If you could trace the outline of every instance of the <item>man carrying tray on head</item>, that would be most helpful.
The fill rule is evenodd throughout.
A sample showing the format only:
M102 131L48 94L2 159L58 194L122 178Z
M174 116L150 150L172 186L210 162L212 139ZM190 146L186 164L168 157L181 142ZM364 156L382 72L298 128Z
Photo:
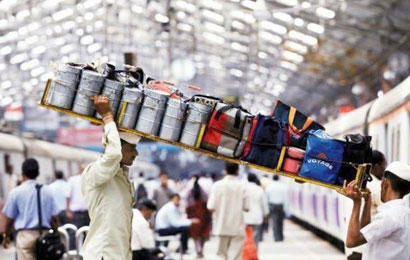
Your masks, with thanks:
M84 244L82 253L84 260L105 260L132 259L132 253L130 243L131 239L132 221L132 212L134 189L128 178L128 170L127 166L131 166L138 153L135 147L141 138L127 133L118 131L112 115L109 103L108 98L103 96L95 96L94 101L96 110L103 118L104 127L103 146L106 148L104 154L95 161L87 166L82 174L81 189L89 208L90 224L90 228Z

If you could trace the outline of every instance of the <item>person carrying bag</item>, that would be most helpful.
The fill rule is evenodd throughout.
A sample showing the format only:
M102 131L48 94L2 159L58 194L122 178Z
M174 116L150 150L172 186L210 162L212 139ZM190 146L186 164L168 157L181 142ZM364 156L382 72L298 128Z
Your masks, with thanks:
M39 227L40 236L36 241L36 252L37 260L57 260L62 258L65 252L65 247L61 240L59 235L56 231L50 232L43 234L42 218L41 201L41 194L40 192L42 185L36 184L37 194L37 205L38 209Z

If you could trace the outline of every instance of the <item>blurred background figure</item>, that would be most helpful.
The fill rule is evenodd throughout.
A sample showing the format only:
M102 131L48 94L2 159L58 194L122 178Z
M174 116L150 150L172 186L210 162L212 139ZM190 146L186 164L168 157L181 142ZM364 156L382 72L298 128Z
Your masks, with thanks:
M146 186L145 183L144 173L142 172L140 172L138 178L134 180L135 196L135 200L137 204L140 201L148 198L148 191Z
M4 235L3 246L5 249L9 247L9 235L11 234L13 226L15 231L17 231L16 243L17 259L22 260L33 260L37 259L36 254L36 241L40 234L38 208L37 186L38 184L36 180L39 175L39 166L38 161L32 158L27 158L22 165L23 182L20 186L13 189L4 207L2 212L7 218L6 230ZM49 187L45 186L40 188L42 220L43 233L47 232L51 227L57 233L58 221L57 217L58 212L53 195Z
M66 200L67 192L68 185L64 178L64 175L62 171L58 170L56 171L55 172L55 181L49 185L50 188L53 194L58 212L59 212L58 216L60 225L62 225L66 223L66 207L67 205Z
M210 211L206 208L208 197L207 193L203 190L201 185L199 183L200 179L199 176L194 176L194 183L192 189L190 189L187 200L187 204L186 211L188 218L197 218L200 222L197 224L191 224L189 231L189 236L194 239L197 256L197 258L203 258L203 249L205 241L209 239L211 224L211 215Z
M154 232L150 227L149 220L156 210L156 206L154 202L147 199L143 199L139 201L141 202L135 204L135 208L133 210L132 229L131 244L131 248L133 252L133 256L132 260L155 260L162 259L163 254L160 250L156 249L155 245Z
M274 242L284 241L283 229L284 215L284 209L286 205L287 201L287 189L284 183L279 182L279 178L278 174L273 176L273 181L268 184L266 190L269 206L269 213L272 220L273 228Z
M174 192L169 186L169 181L167 172L163 171L162 171L159 176L160 185L155 189L153 195L153 199L155 202L157 206L158 210L160 209L169 201L170 197Z
M179 234L181 235L181 249L183 254L187 253L188 247L188 230L191 224L198 224L200 223L199 219L195 218L189 219L183 216L180 210L180 196L176 193L170 196L170 201L163 206L158 212L155 219L155 228L160 236L169 236Z
M263 189L259 183L258 178L255 174L249 173L248 176L248 185L247 185L249 201L249 211L244 213L244 218L246 225L252 226L253 232L253 237L257 248L259 243L263 240L263 222L268 217L269 211L267 199L265 193Z
M205 192L209 195L210 192L213 184L213 180L205 173L207 172L202 172L198 181L200 186L203 190Z
M207 207L213 214L212 234L216 236L218 241L217 250L217 255L223 259L228 260L238 260L242 257L242 252L245 235L245 225L243 216L243 212L249 210L249 202L245 183L238 179L239 167L237 164L230 163L226 163L225 168L227 175L222 179L214 183L208 200Z
M82 194L81 189L81 175L84 170L86 166L85 164L81 164L78 174L70 177L67 181L68 187L67 185L66 206L66 213L67 223L72 223L78 228L84 226L88 226L90 222L90 218L89 218L87 205ZM74 249L75 245L75 235L69 230L70 236L70 249Z

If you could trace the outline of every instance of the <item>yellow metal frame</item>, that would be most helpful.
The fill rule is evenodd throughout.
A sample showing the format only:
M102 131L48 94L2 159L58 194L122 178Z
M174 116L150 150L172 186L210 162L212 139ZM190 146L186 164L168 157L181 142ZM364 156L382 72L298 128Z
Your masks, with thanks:
M291 178L298 182L302 183L306 182L338 191L339 193L343 193L343 187L325 183L312 179L280 171L286 153L287 147L283 147L282 149L277 168L274 169L251 163L237 159L232 158L209 151L201 149L197 147L192 147L178 142L166 140L154 135L147 134L136 130L118 126L119 130L143 137L151 140L173 145L183 149L198 153L217 159L234 163L248 167ZM52 81L50 78L48 81L39 106L59 112L68 115L86 120L94 124L103 124L102 120L89 116L85 116L66 109L61 108L48 104L47 98ZM362 180L367 166L365 164L359 166L356 178L358 180ZM201 132L205 131L205 127L201 127Z

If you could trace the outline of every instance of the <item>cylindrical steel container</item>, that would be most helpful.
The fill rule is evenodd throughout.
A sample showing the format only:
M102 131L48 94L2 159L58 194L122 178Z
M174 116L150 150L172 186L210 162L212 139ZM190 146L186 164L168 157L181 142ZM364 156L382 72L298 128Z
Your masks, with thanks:
M195 146L202 126L202 124L206 124L213 109L213 106L210 106L194 102L189 102L187 115L188 114L186 122L182 132L180 142L191 146Z
M163 119L159 136L161 138L173 141L178 141L181 134L182 126L185 113L186 109L186 103L180 99L170 98L168 101L166 111Z
M136 130L143 132L148 134L157 135L159 130L164 113L168 98L169 98L169 94L164 92L150 89L146 89L144 92L144 99L143 103L137 123Z
M110 105L113 116L117 114L118 107L121 100L123 90L127 84L127 83L116 81L117 80L106 79L104 83L104 86L101 95L107 96L109 100ZM100 117L102 116L97 113L96 114L97 119L98 118L102 118Z
M143 93L141 89L135 88L130 88L126 87L124 89L120 105L116 117L116 121L120 126L128 128L133 129L135 128L138 116L141 106L143 99Z
M69 64L60 65L57 71L56 75L51 85L47 100L49 104L59 107L67 109L71 109L81 75L81 68L68 65Z
M80 82L78 87L77 94L75 98L73 107L71 111L84 115L89 116L93 116L95 112L94 103L91 98L95 96L100 94L105 80L105 75L93 71L87 70L83 70Z

